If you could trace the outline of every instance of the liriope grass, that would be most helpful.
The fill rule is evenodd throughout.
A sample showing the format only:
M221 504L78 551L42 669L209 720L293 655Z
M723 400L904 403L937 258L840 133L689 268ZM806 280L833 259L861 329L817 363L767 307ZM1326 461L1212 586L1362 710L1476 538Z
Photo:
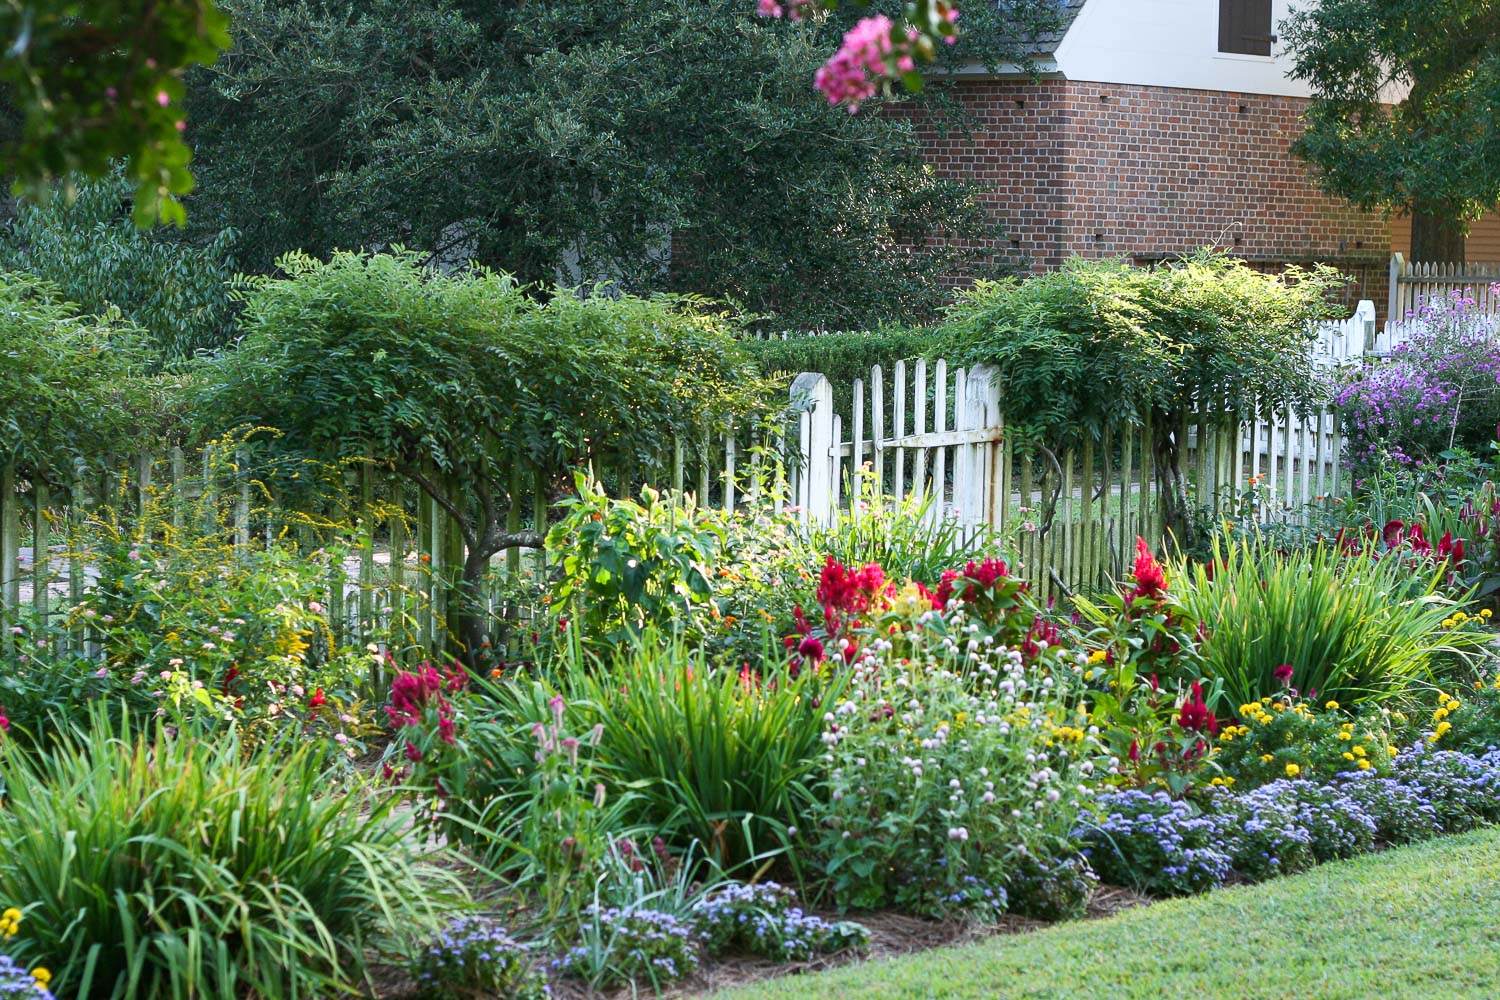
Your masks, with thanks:
M1344 553L1327 543L1281 553L1262 543L1246 541L1216 545L1212 565L1177 566L1172 577L1183 582L1174 586L1184 605L1204 623L1208 636L1203 648L1209 675L1222 680L1233 705L1276 692L1281 686L1274 673L1285 663L1293 666L1292 684L1300 690L1349 704L1398 696L1431 679L1434 666L1444 657L1466 657L1479 650L1485 638L1473 631L1444 629L1443 622L1461 605L1437 592L1447 567L1412 568L1398 553L1376 559L1371 552Z
M390 813L390 801L372 801L335 783L305 751L248 753L233 736L209 742L171 736L163 729L133 731L97 709L86 728L62 735L47 749L4 748L0 769L7 796L0 820L0 902L24 908L23 933L6 945L20 960L52 969L58 995L96 998L319 997L360 990L371 949L438 927L445 908L461 900L457 884L415 856L401 821Z

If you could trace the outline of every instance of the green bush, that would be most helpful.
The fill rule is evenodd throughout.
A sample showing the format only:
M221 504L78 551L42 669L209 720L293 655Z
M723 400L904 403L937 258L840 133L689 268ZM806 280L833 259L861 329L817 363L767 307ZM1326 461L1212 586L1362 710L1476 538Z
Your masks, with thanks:
M305 750L251 754L233 737L207 742L115 727L100 710L82 732L60 736L55 749L27 752L11 746L0 758L0 777L8 795L0 817L0 898L26 909L27 931L16 957L52 969L60 995L97 998L215 996L316 997L363 987L369 949L387 940L434 931L458 897L450 880L415 858L404 819L391 814L390 801L373 801L333 785Z
M175 361L226 343L232 336L232 306L229 287L236 271L232 248L237 234L225 229L198 246L159 231L143 231L129 218L130 183L121 170L104 179L81 181L72 197L59 192L44 202L20 199L0 253L0 266L25 271L55 284L64 296L89 313L103 313L115 306L128 320L147 332L155 363Z
M884 369L889 381L896 361L932 356L941 342L930 328L915 327L816 334L791 334L785 339L743 339L740 344L764 376L794 376L804 371L824 374L833 386L836 412L848 414L852 405L852 386L856 379L864 381L868 389L871 368L878 365ZM887 399L894 403L894 394L888 390Z
M840 690L843 682L808 669L796 677L768 663L761 671L726 669L677 642L648 631L594 670L569 672L571 698L589 706L584 719L604 725L597 756L619 787L636 792L639 821L682 849L696 841L725 871L786 840L788 828L796 826L809 797L806 784L819 748L824 703Z
M1348 705L1400 695L1431 676L1436 661L1447 655L1467 655L1483 645L1481 632L1443 628L1458 605L1438 593L1450 569L1446 563L1415 568L1398 554L1376 559L1371 551L1347 552L1326 541L1302 550L1281 553L1262 543L1248 540L1216 545L1211 563L1174 569L1174 577L1187 583L1179 592L1181 602L1205 627L1209 638L1202 648L1208 676L1222 681L1232 704L1250 703L1283 687L1277 670L1290 664L1299 689Z
M239 345L200 370L199 421L220 433L230 425L270 426L285 432L280 442L326 460L366 456L389 465L420 487L450 514L463 543L461 636L471 660L478 663L490 639L480 591L491 556L508 548L542 543L534 531L517 531L509 517L569 470L593 461L642 469L670 459L674 434L688 440L758 406L760 382L735 343L736 316L710 311L700 299L581 296L570 291L522 286L508 276L482 269L445 274L425 265L417 254L399 251L389 254L336 253L327 263L296 253L280 258L281 275L251 279L244 291Z
M1329 267L1291 268L1279 276L1262 273L1226 255L1207 250L1148 270L1132 267L1125 260L1072 260L1060 269L1018 281L980 282L954 302L939 329L953 363L994 365L1004 389L1001 406L1014 433L1038 438L1056 452L1128 426L1176 427L1202 401L1234 411L1309 401L1319 390L1308 352L1308 323L1330 315L1330 293L1344 280ZM1169 434L1156 433L1153 459L1163 488L1167 525L1181 539L1187 539L1191 516L1183 451Z
M78 306L63 300L54 287L24 274L0 273L0 465L14 461L23 477L41 477L56 486L72 485L75 459L96 461L109 454L127 452L139 434L149 400L141 375L145 362L140 334L113 311L98 317L80 316Z

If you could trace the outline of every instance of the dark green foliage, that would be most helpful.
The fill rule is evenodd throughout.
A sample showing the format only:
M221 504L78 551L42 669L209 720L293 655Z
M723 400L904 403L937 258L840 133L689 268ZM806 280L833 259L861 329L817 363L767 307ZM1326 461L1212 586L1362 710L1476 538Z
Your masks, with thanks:
M311 3L230 0L237 47L192 79L193 135L201 193L193 220L210 234L228 226L243 231L245 266L261 270L289 246L313 252L401 242L454 264L470 258L532 280L586 282L607 277L630 291L676 290L731 297L755 312L775 311L788 326L858 326L929 314L947 297L941 277L983 264L988 252L973 248L994 229L967 187L937 178L921 162L912 121L897 116L832 108L812 88L812 77L858 9L794 25L757 17L744 0L596 3L562 0L536 5L374 1L353 11ZM1008 27L1055 16L1050 0L1020 0L999 12L975 11L976 36L965 42L967 61L1001 62L1013 55L1018 37Z
M0 63L0 78L20 119L6 138L5 156L19 183L35 193L46 193L52 180L76 172L98 177L109 173L116 158L128 159L128 173L136 188L135 220L143 225L160 218L180 224L185 216L176 198L191 189L193 180L186 167L191 154L181 135L183 118L181 73L189 66L210 63L229 42L226 18L212 0L157 0L144 4L134 0L30 0L0 7L0 36L8 49Z
M190 356L194 351L223 345L231 335L229 283L234 274L233 231L222 231L197 247L170 236L143 232L129 220L130 188L121 171L105 179L80 182L73 198L57 196L39 201L21 199L0 251L0 266L32 273L56 285L62 295L89 313L102 313L111 306L118 307L125 318L148 332L158 361L168 362Z
M0 272L0 464L15 460L22 475L36 475L62 485L72 482L74 459L99 459L112 452L123 451L142 429L142 417L149 402L140 373L145 364L140 335L115 312L97 318L80 316L76 306L61 299L54 288L27 275Z
M251 278L242 294L241 342L203 369L198 418L213 431L241 423L284 430L280 443L325 458L365 456L389 465L413 479L453 517L467 549L462 581L473 595L495 552L518 545L541 546L539 534L506 529L515 472L528 490L539 475L548 483L569 468L595 459L647 468L669 457L674 433L689 438L757 405L760 382L735 345L735 317L707 311L697 299L556 295L543 305L509 277L482 269L448 274L422 266L416 254L339 254L325 263L297 253L279 261L284 277ZM473 630L466 635L472 653L487 639Z
M1292 76L1309 84L1315 97L1304 116L1306 130L1293 149L1313 164L1322 186L1366 209L1387 208L1451 222L1474 219L1500 202L1500 124L1500 4L1493 0L1322 0L1301 6L1279 27L1295 61Z

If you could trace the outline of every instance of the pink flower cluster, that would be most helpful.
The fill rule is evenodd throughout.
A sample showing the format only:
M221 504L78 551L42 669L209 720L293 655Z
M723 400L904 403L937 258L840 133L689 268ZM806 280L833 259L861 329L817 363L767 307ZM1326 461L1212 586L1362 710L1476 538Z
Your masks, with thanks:
M908 28L904 34L898 35L894 23L883 14L862 19L845 34L841 47L815 75L815 87L826 95L831 105L846 103L851 114L857 111L861 103L875 95L880 81L915 69L913 47L920 34L915 28Z
M455 743L453 707L444 694L462 690L467 678L461 669L448 672L445 677L430 664L423 663L415 672L399 671L391 682L391 702L385 709L393 728L421 725L425 721L429 707L436 709L439 738L450 745ZM422 759L422 751L408 740L405 754L414 764Z
M789 0L784 4L775 0L759 0L758 7L758 14L763 17L778 18L785 16L791 21L798 22L817 8L819 0Z

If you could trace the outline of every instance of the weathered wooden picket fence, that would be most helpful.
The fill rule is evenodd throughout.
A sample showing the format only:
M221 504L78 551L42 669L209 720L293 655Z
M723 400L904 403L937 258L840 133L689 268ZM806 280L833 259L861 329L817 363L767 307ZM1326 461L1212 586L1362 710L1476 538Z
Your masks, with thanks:
M965 529L987 528L1012 538L1010 546L1043 596L1098 589L1127 570L1138 534L1159 545L1165 533L1165 498L1157 464L1168 454L1177 465L1191 507L1207 517L1253 516L1262 519L1301 521L1311 504L1341 491L1341 437L1336 413L1324 405L1305 413L1239 414L1211 405L1198 406L1174 426L1113 427L1095 441L1057 453L1043 447L1028 448L1007 432L1002 413L1002 387L994 371L983 366L968 370L920 360L885 370L878 366L852 386L852 413L835 412L833 386L821 374L801 374L792 391L802 403L792 494L803 517L815 523L829 523L843 510L860 517L862 489L879 497L933 498L934 516L952 517Z
M1491 286L1500 281L1500 262L1435 262L1407 261L1401 253L1394 253L1390 262L1389 285L1388 322L1398 323L1419 310L1424 303L1447 300L1454 291L1470 293L1479 312L1500 313L1500 297L1493 292Z
M791 424L669 442L661 486L694 494L698 503L730 510L766 504L815 525L862 515L864 498L931 498L930 516L952 518L967 531L983 527L1005 535L1043 595L1100 588L1127 570L1136 535L1161 543L1165 509L1158 463L1171 454L1191 505L1205 516L1297 520L1319 499L1340 494L1343 485L1338 414L1323 406L1305 413L1245 414L1204 403L1172 426L1114 427L1095 440L1067 450L1027 449L1007 431L1001 408L1003 389L993 371L919 359L875 369L841 393L821 373L801 373L790 386ZM241 546L269 539L287 527L258 512L248 477L232 462L219 471L207 455L168 454L93 462L61 496L0 467L0 621L24 603L43 616L77 604L89 576L88 559L78 543L84 518L102 505L140 509L160 486L168 496L217 498L227 514L223 531ZM371 463L354 462L343 468L345 507L322 515L351 527L337 539L348 554L330 567L327 590L330 619L344 641L360 642L404 622L413 644L430 645L447 627L454 578L464 555L460 536L446 512L407 480ZM1363 301L1351 318L1318 329L1309 351L1319 364L1345 364L1377 353L1373 305ZM516 614L517 582L546 571L544 553L513 551L496 559L486 599L496 615ZM557 485L518 473L512 479L508 526L544 529ZM619 493L641 485L628 470L594 470ZM835 398L850 401L837 413Z

